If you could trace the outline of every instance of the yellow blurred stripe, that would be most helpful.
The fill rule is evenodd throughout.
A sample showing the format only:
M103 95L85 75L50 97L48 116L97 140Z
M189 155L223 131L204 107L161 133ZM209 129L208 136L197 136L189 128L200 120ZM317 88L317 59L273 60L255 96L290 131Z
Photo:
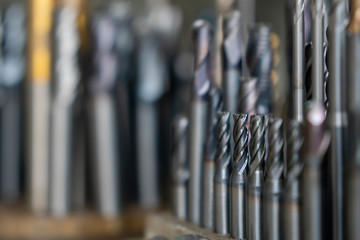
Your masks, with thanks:
M30 19L29 26L30 30L29 41L29 78L33 83L40 84L44 84L50 82L51 66L50 39L50 33L52 24L52 20L53 0L30 0Z

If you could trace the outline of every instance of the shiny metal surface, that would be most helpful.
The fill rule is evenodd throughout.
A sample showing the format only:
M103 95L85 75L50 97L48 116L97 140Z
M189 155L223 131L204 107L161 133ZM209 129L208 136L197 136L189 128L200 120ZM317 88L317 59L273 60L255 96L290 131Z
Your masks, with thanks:
M266 175L264 187L264 235L265 239L274 240L278 240L282 239L281 207L280 206L281 200L282 188L284 173L283 175L284 167L284 148L283 125L283 121L278 118L269 118L268 137L269 150L268 157L266 164L267 173Z
M171 146L172 176L173 186L172 184L173 192L173 211L174 215L180 219L185 219L187 212L187 193L186 184L189 177L187 152L188 142L188 120L186 116L180 113L174 120L172 128L172 142Z
M214 177L215 185L215 217L214 232L222 234L229 234L229 176L231 156L230 142L231 134L230 123L230 119L231 113L227 112L218 113L217 138L218 139L217 152L215 164L215 179Z
M248 182L247 195L248 211L247 215L248 237L249 239L258 240L263 239L264 235L264 230L262 218L263 216L263 204L262 199L263 195L264 173L264 165L266 152L265 139L265 135L267 130L265 116L263 115L253 115L250 119L250 134L251 136L249 148L250 156L249 169Z
M324 122L325 124L325 110L321 103L315 103L308 112L306 117L304 137L304 168L302 177L303 181L302 194L302 228L307 230L302 232L304 240L305 239L313 240L322 238L322 219L321 217L322 213L321 172L321 166L325 153L326 152L330 142L330 135L325 129Z
M247 174L249 158L248 146L249 138L249 132L247 128L248 120L248 114L233 114L234 126L233 133L233 137L235 145L232 161L233 159L233 168L230 177L230 236L235 239L246 239L246 211L247 207L246 202L246 188Z
M211 84L210 77L210 49L213 33L209 23L202 20L198 20L194 22L192 31L195 44L195 68L192 91L192 96L189 127L189 164L190 168L189 191L189 197L188 220L193 223L198 224L200 223L201 213L201 185L202 175L203 145L205 141L206 133L206 121L208 105L206 99L207 99Z
M293 30L292 34L293 38L293 74L292 78L293 96L293 113L292 115L295 120L302 122L304 113L304 103L305 99L304 92L304 46L305 37L304 32L304 16L305 0L293 0Z
M343 238L343 226L342 222L343 218L343 165L345 160L346 146L344 140L345 129L347 126L347 116L345 110L345 93L346 89L345 72L345 50L346 41L345 43L345 29L347 22L347 9L346 2L343 0L332 0L330 3L328 37L329 43L328 54L329 60L328 64L329 74L329 81L328 85L329 89L329 98L328 121L330 128L332 137L330 146L330 150L331 187L332 219L332 235L334 240L338 240Z

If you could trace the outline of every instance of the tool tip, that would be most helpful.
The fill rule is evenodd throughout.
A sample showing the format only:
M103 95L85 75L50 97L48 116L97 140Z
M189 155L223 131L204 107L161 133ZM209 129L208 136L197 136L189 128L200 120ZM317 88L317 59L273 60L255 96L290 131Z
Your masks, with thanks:
M213 36L213 30L210 24L206 21L202 19L199 19L195 21L192 26L192 35L195 42L197 41L203 43L209 43L211 40Z
M240 26L239 25L239 23L241 19L241 16L240 11L236 10L234 10L226 13L224 17L224 21L223 24L225 33L232 29L232 28Z

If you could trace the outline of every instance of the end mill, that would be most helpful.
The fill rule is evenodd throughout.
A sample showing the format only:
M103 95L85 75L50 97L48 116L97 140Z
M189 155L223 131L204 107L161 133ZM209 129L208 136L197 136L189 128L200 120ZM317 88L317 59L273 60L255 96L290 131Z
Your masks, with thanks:
M249 140L248 121L248 114L233 114L234 123L233 136L235 144L233 155L233 167L230 178L230 234L231 238L244 240L246 237L246 190L247 174L249 158L248 144Z
M193 223L200 224L201 185L201 179L203 151L203 146L206 133L207 99L211 84L210 75L210 50L213 33L210 24L202 20L197 20L193 25L193 39L195 43L195 69L192 90L192 95L189 128L189 164L190 170L188 208L188 220Z
M247 200L248 212L247 214L248 238L254 240L259 240L263 239L263 223L262 219L263 213L263 205L262 201L264 176L264 164L266 152L265 140L266 130L266 121L264 115L253 115L250 119L250 134L251 136L249 148L250 155L249 168L247 195Z
M217 127L217 113L222 111L222 99L220 89L216 88L210 91L209 100L210 103L208 109L208 119L207 134L205 143L204 148L203 167L202 178L202 193L201 216L201 226L210 229L214 229L214 182L215 166L215 162L217 143L216 131Z
M283 206L284 232L284 240L300 240L300 220L301 222L300 215L300 175L302 171L303 167L303 163L301 154L301 150L304 142L303 135L303 124L295 120L291 120L288 124L287 129L287 134L286 141L287 145L286 164L286 175L284 187L284 202Z
M230 126L230 118L231 114L228 112L222 112L218 114L217 137L218 141L216 158L215 177L215 225L214 229L216 233L223 234L229 234L229 176L231 156L230 141L231 137Z
M264 188L264 235L265 239L274 240L278 240L282 239L281 234L282 236L281 212L280 203L281 199L283 178L284 164L284 151L283 124L282 120L278 118L270 118L268 128L268 141L269 147L268 158L266 162L267 170L266 178Z

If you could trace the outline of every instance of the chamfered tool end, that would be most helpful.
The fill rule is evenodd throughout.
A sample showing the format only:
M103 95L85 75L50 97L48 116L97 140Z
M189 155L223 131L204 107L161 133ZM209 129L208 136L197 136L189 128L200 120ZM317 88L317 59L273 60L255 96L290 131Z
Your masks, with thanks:
M195 44L195 68L193 84L193 96L196 98L203 98L207 96L210 90L211 86L211 67L210 50L213 37L214 34L211 25L207 21L201 20L196 20L193 24L192 28L192 32L193 40Z

